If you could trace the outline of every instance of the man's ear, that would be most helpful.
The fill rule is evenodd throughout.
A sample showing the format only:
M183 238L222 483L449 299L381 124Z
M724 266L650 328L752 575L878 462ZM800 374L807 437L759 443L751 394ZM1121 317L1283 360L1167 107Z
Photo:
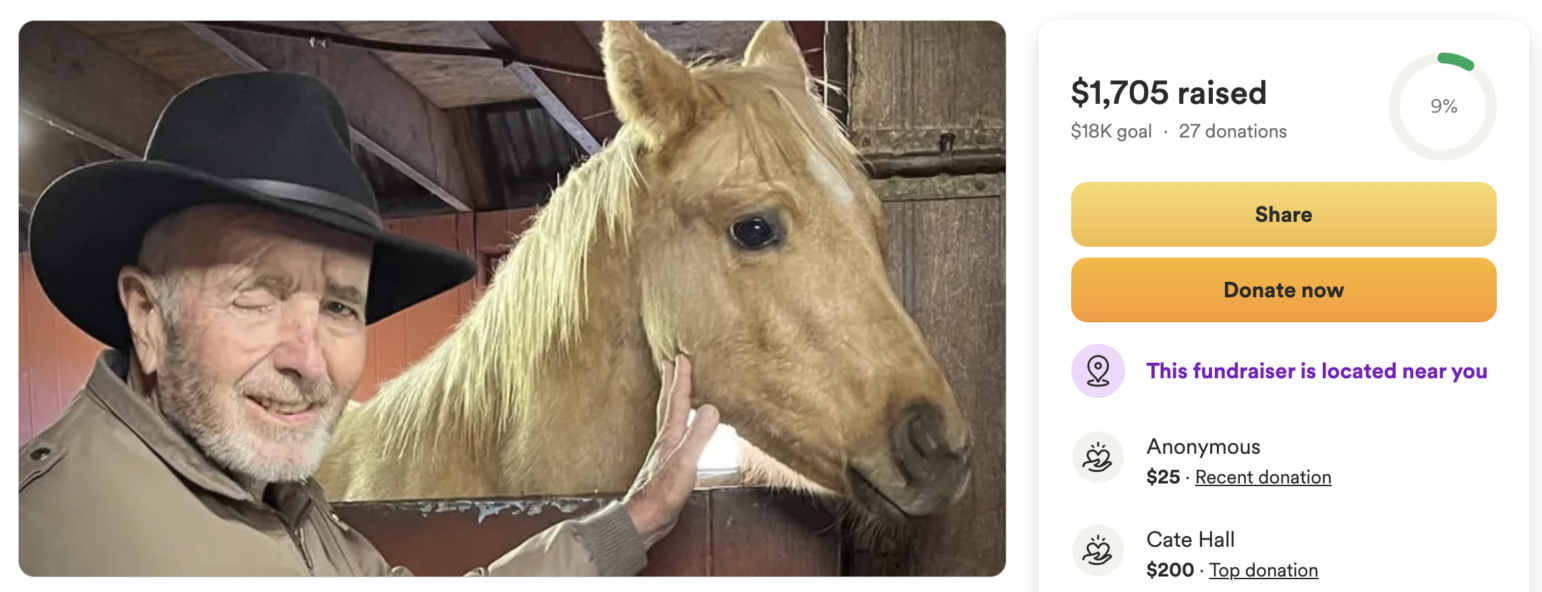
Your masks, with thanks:
M147 376L154 375L163 361L162 357L166 340L166 329L159 303L175 296L171 294L156 294L156 284L146 272L136 266L127 266L120 270L117 283L121 304L126 314L130 329L134 355L142 372Z
M696 84L684 64L649 37L633 23L608 21L603 24L602 50L608 92L615 108L618 119L639 129L651 145L658 146L691 126L701 104Z

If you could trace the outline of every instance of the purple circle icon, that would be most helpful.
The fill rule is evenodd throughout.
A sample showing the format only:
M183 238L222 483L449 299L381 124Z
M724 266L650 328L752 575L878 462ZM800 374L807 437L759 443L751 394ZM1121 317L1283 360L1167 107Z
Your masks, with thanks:
M1086 347L1078 353L1073 361L1073 380L1080 391L1089 397L1102 398L1112 394L1120 388L1125 375L1125 366L1119 354L1109 346L1098 344Z

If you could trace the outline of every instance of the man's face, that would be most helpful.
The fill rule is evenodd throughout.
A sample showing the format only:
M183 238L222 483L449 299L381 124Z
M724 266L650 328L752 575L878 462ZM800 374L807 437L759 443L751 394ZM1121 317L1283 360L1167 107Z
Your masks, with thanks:
M136 347L143 370L151 378L163 413L218 463L245 477L262 482L301 480L311 475L319 463L336 422L361 376L366 353L365 304L371 253L368 241L275 213L246 208L206 207L190 210L170 224L160 244L146 252L161 251L160 267L173 279L170 294L158 295L155 314L129 315L147 330L136 329Z

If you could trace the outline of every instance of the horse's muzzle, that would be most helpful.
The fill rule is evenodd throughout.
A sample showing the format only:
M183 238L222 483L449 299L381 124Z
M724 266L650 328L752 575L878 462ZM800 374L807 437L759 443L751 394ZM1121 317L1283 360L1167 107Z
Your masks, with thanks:
M865 505L892 520L899 520L930 515L960 498L966 491L971 477L970 466L971 441L966 438L961 446L949 445L942 415L933 404L917 404L906 408L893 429L891 441L892 456L904 483L900 488L891 483L886 488L855 467L848 477L851 481L854 496Z

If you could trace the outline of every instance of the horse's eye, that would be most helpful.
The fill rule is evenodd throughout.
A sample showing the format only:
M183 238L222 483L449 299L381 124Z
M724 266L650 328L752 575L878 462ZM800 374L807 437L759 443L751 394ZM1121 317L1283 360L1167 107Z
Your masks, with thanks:
M731 234L736 243L747 249L757 250L766 248L776 243L778 238L778 233L776 228L771 222L760 216L755 216L738 221L732 227Z

